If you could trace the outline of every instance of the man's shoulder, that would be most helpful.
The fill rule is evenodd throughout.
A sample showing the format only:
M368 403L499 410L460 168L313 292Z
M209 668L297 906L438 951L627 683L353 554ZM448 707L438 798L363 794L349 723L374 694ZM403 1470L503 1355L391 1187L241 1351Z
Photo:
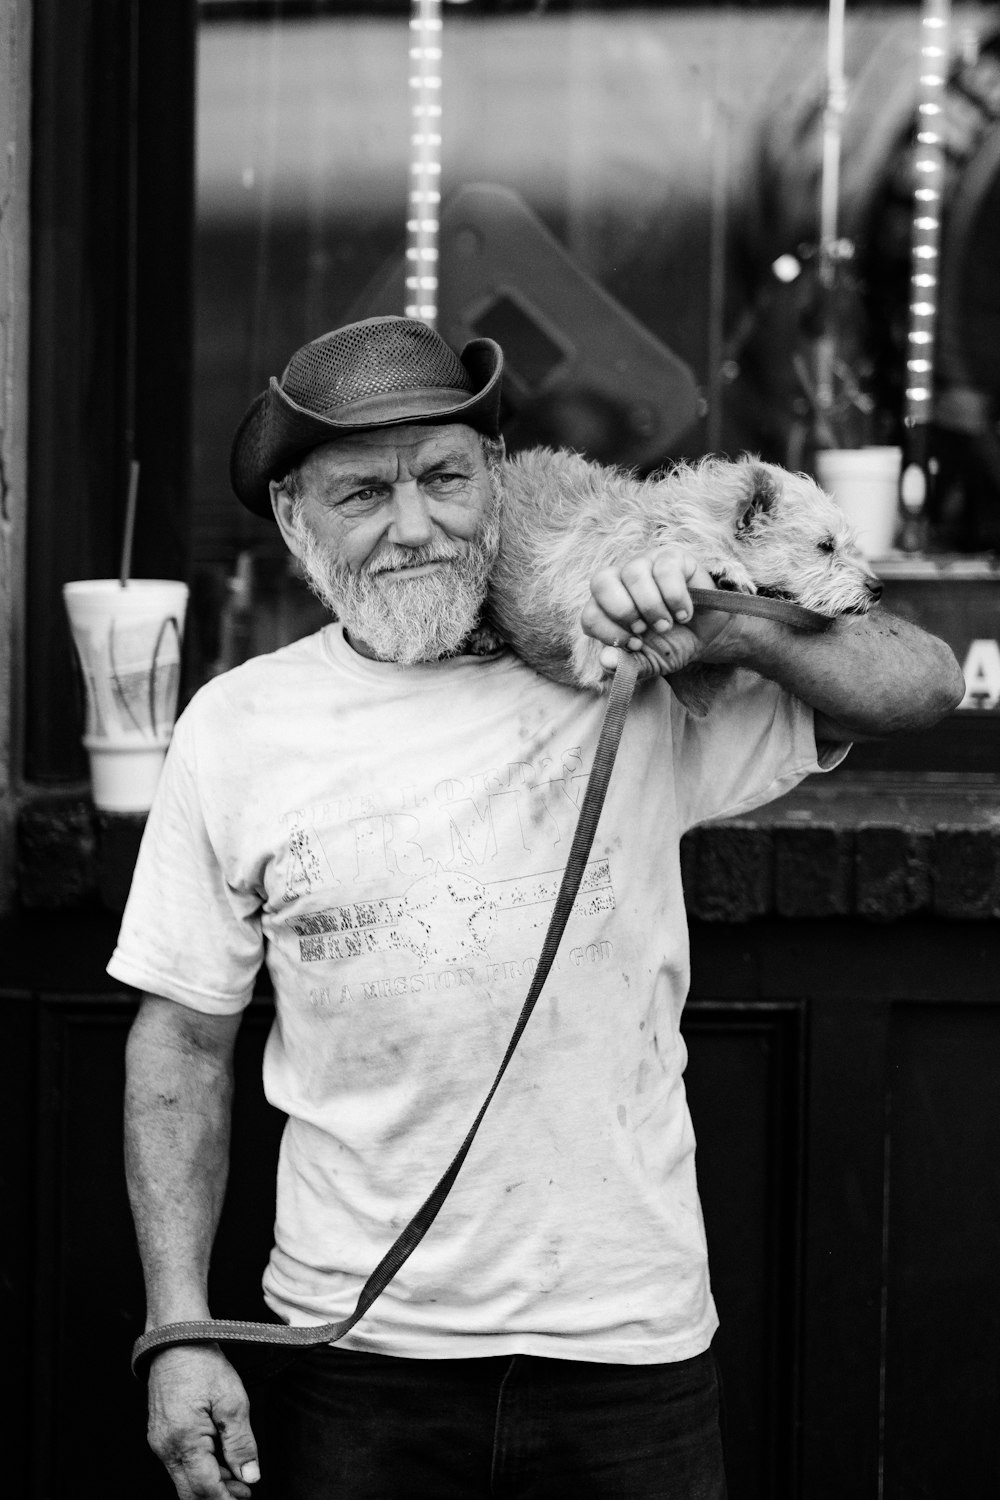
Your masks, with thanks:
M253 657L211 678L197 690L186 707L183 717L189 721L202 721L259 710L263 701L273 705L284 689L295 691L300 687L302 677L325 671L321 631L292 642L273 651Z

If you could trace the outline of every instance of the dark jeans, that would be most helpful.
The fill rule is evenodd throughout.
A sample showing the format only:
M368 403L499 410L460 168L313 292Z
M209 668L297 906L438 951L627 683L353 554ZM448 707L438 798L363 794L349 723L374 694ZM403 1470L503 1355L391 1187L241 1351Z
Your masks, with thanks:
M597 1365L522 1355L433 1361L372 1355L322 1347L293 1355L274 1375L247 1379L263 1477L254 1500L589 1500L725 1500L717 1371L712 1351L681 1362L650 1366Z

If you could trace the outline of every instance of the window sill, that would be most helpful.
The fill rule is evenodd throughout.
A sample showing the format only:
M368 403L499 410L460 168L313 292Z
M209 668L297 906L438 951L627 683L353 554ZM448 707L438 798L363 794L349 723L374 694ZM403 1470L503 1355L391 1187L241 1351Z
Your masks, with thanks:
M109 814L95 809L85 782L53 790L33 790L22 799L17 826L17 881L20 906L27 911L76 911L92 909L116 912L123 911L147 814Z
M858 917L885 922L923 913L954 920L986 920L1000 916L1000 780L995 778L875 773L854 776L839 772L829 779L808 782L791 794L746 817L702 826L686 836L681 848L688 915L704 921L741 922L769 914L785 917Z
M684 837L681 862L689 915L700 921L744 922L757 917L859 917L884 922L924 913L955 920L986 920L1000 916L1000 779L883 773L853 776L840 773L813 781L753 814L700 827ZM28 911L88 910L122 912L145 822L144 814L112 814L95 811L85 785L55 791L35 792L21 806L18 830L20 904Z

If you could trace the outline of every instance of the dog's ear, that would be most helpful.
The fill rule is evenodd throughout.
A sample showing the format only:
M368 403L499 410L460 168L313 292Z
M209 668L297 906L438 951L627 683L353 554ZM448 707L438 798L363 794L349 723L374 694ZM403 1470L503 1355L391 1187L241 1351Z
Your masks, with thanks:
M736 527L737 532L743 531L756 519L767 515L779 499L779 486L767 468L759 463L749 462L746 466L744 478L744 494L742 498L742 507L737 518Z

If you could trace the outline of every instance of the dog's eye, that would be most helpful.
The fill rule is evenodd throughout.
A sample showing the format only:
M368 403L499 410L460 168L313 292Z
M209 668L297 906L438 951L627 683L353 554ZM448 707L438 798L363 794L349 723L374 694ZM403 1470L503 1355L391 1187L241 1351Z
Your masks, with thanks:
M831 537L822 541L818 544L820 552L831 554L836 550L836 543Z

